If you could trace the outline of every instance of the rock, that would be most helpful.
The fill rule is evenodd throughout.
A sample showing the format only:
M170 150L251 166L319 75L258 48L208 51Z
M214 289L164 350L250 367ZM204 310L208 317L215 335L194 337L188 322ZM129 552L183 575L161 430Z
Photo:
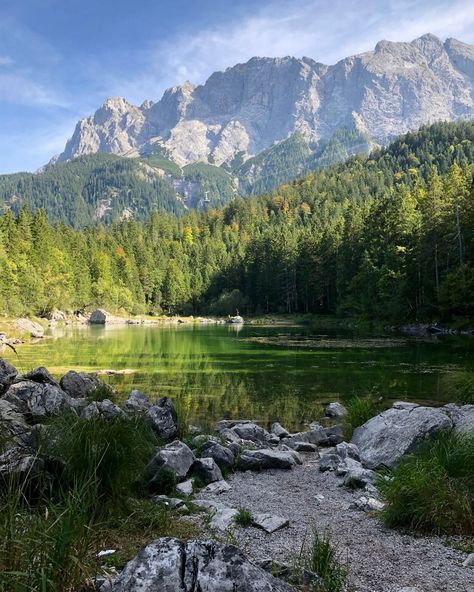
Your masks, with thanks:
M0 358L0 395L8 389L8 388L13 382L17 376L18 373L16 369L5 360L2 358Z
M181 495L188 496L192 495L193 491L193 487L194 479L189 479L185 481L176 485L175 489L177 493Z
M266 442L266 438L267 432L263 428L259 426L254 423L245 423L241 424L237 424L230 429L240 438L244 440L248 440L257 443L261 443Z
M17 447L9 449L0 455L0 487L7 487L11 484L15 486L30 487L34 490L42 484L46 484L45 481L46 474L44 470L44 461L36 455L26 452L23 448Z
M201 490L201 493L209 494L214 494L219 495L228 491L231 490L231 486L225 480L221 480L209 484Z
M463 567L467 567L474 566L474 553L470 553L467 558L463 561Z
M233 431L229 428L225 428L220 431L220 436L226 440L227 442L239 445L242 443L242 439Z
M309 431L311 434L309 441L312 443L323 446L327 446L329 443L327 434L325 428L316 422L312 422L309 426Z
M280 438L277 436L273 434L267 434L266 437L266 441L268 445L273 446L278 446L278 445L280 442Z
M49 384L57 387L61 387L60 386L45 367L39 367L29 372L21 377L25 380L29 380L35 382L45 384Z
M184 501L178 498L171 498L165 495L155 495L151 497L151 501L157 504L161 504L173 509L177 509L182 507L185 503Z
M354 431L351 442L358 446L361 462L367 467L373 469L382 467L393 468L403 454L414 452L422 442L434 436L441 431L453 427L453 422L443 409L419 406L409 409L396 409L392 408L376 416Z
M362 468L351 469L345 476L344 479L344 485L349 486L355 488L363 488L369 484L373 485L375 483L377 476L375 472L371 470Z
M226 322L232 324L242 324L244 323L244 319L239 315L236 315L227 320Z
M290 452L282 451L277 451L269 449L261 449L259 450L244 450L241 454L238 466L240 470L256 470L276 468L277 469L290 469L297 463L294 457Z
M113 419L124 414L123 410L111 401L107 399L99 402L95 401L90 404L84 408L81 414L81 419L89 419L93 417L103 417L106 419Z
M410 410L420 406L416 403L400 401L395 401L392 406L394 409L403 410Z
M146 468L145 473L152 486L156 475L159 473L160 469L167 469L173 471L178 478L183 478L187 475L195 460L194 454L187 445L180 441L174 441L160 450L150 462Z
M216 442L208 441L202 446L201 457L202 458L208 457L214 459L214 460L220 469L228 470L232 470L234 466L235 462L235 457L233 452L229 449Z
M325 432L330 446L334 446L338 444L343 442L344 438L343 429L341 425L337 425L325 428Z
M348 457L344 459L340 459L336 467L335 472L337 476L345 476L349 472L353 470L363 469L362 464L358 461L357 461Z
M74 371L69 371L60 379L60 386L71 398L84 398L82 399L93 397L95 391L99 389L108 389L112 395L112 389L93 376L83 372L78 373Z
M199 458L201 459L196 459L193 466L193 470L196 476L206 485L223 479L222 474L218 466L213 458Z
M132 412L140 412L144 413L151 407L151 403L148 398L146 394L141 391L135 389L131 391L127 400L124 405L124 410Z
M158 436L170 440L174 438L178 435L178 425L177 414L171 399L167 397L163 397L151 406L149 408L146 412L145 416L150 422L153 429Z
M28 432L30 428L26 422L24 416L19 412L17 407L12 403L4 399L0 399L0 441L7 442L11 440L18 443L22 436Z
M12 385L4 395L4 399L12 404L18 412L22 413L25 417L35 420L49 416L58 414L67 409L74 409L74 403L69 395L59 388L50 384L45 384L37 383L32 381L24 380Z
M474 432L474 404L461 406L450 404L442 408L446 410L454 423L454 427L457 432L464 433Z
M340 463L341 459L337 454L333 453L327 453L321 455L319 463L319 469L321 472L334 471Z
M280 529L289 525L289 520L284 518L267 513L258 513L256 514L252 514L252 525L262 529L268 533L272 533Z
M279 438L283 438L289 436L289 432L284 428L282 427L280 423L276 422L271 425L270 432Z
M295 462L295 464L301 465L302 463L302 459L298 452L290 447L286 445L281 442L278 448L280 450L288 453L291 455Z
M206 434L199 434L194 437L191 442L191 447L194 449L198 448L202 448L206 442L211 442L220 443L221 440L218 437Z
M214 426L215 431L221 432L221 431L226 429L230 429L237 425L248 424L253 424L255 423L250 420L241 420L238 419L234 420L220 420L220 421L216 423L215 428Z
M294 592L293 588L287 584L278 580L249 561L237 547L210 541L193 540L185 542L170 538L162 538L154 541L141 550L139 554L127 564L113 584L113 592L175 592L189 590L209 592Z
M67 317L65 313L57 309L53 309L55 310L50 311L45 314L45 318L50 321L56 322L61 321L65 321Z
M89 318L88 322L91 324L98 324L102 325L106 324L107 320L108 314L107 312L101 309L100 309L93 311Z
M286 439L285 441L288 446L294 450L298 452L316 452L318 451L318 447L316 445L309 442L292 441L291 439ZM288 442L286 441L289 440Z
M44 337L44 329L42 325L29 319L25 318L19 318L14 321L13 324L16 329L20 331L28 333L30 337L39 339Z
M335 453L343 460L350 458L359 462L360 458L358 447L355 444L343 442L336 445L335 449Z
M385 507L384 503L374 498L370 497L361 496L358 500L351 505L352 508L360 510L367 512L378 512L382 511Z
M341 419L347 416L347 410L341 403L337 402L330 402L325 408L325 416L332 418Z

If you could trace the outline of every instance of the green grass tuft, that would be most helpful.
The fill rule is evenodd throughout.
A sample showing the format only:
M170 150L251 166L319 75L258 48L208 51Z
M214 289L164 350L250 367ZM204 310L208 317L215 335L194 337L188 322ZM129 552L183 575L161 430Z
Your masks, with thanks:
M449 398L452 402L455 402L461 405L474 404L474 372L459 372L457 373L449 374L442 378L441 387L444 395Z
M320 582L314 582L310 588L311 592L343 592L346 588L348 576L348 569L346 565L342 563L339 552L332 542L328 532L321 534L314 528L311 547L308 553L303 547L298 567L306 569L320 577Z
M384 521L388 527L407 527L414 530L439 534L474 534L474 434L458 434L454 432L447 432L438 436L435 441L427 442L417 453L403 457L397 467L389 474L379 480L378 486L387 503L382 515Z
M248 527L252 525L253 519L252 513L247 509L242 507L238 509L237 513L234 518L236 524L242 527Z

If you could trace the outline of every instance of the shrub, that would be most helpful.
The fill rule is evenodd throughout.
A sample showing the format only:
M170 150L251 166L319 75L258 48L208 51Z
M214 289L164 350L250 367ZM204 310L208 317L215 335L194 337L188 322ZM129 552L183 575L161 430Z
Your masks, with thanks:
M234 518L235 523L242 527L250 527L253 521L253 517L251 513L248 509L244 508L239 508Z
M386 501L386 507L382 514L385 523L391 527L407 527L411 529L439 534L474 534L474 528L474 451L474 434L460 434L453 432L441 433L434 441L425 443L416 454L406 455L392 472L379 480L379 488Z
M316 574L320 578L320 582L315 582L310 588L312 592L341 592L346 589L346 584L348 576L348 571L347 566L342 563L338 552L331 541L330 535L326 532L322 535L315 529L313 529L313 537L310 552L306 553L303 547L300 560L300 567L304 568Z

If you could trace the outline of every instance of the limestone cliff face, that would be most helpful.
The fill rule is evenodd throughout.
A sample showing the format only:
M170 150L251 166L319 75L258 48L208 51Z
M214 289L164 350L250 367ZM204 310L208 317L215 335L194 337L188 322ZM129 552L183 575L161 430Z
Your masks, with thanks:
M58 160L63 161L85 154L101 151L126 156L134 156L159 141L179 165L200 161L216 164L229 163L240 153L246 158L253 155L299 131L311 142L330 136L341 127L355 127L367 133L373 141L382 144L397 135L435 121L474 117L474 47L450 38L444 43L433 35L426 35L409 43L379 42L373 51L346 58L332 66L323 65L308 58L253 58L248 62L211 75L204 85L196 87L189 83L169 89L157 103L147 101L137 108L121 98L108 99L94 115L79 122L74 133Z

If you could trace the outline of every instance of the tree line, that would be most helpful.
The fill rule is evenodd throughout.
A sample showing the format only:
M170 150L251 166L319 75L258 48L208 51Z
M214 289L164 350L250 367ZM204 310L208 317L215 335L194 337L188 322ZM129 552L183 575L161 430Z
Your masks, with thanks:
M96 305L136 313L233 314L237 308L242 314L277 313L333 313L395 319L433 319L474 316L474 123L463 122L454 124L440 123L402 137L390 146L313 173L259 197L236 199L225 207L179 216L154 210L146 221L124 220L77 230L63 223L50 223L42 208L34 213L24 208L16 215L9 210L0 217L0 309L9 315L44 314L53 308L79 310Z

